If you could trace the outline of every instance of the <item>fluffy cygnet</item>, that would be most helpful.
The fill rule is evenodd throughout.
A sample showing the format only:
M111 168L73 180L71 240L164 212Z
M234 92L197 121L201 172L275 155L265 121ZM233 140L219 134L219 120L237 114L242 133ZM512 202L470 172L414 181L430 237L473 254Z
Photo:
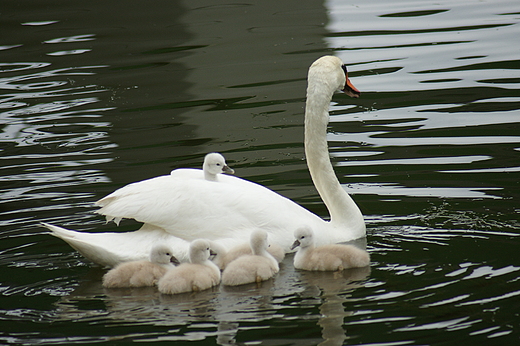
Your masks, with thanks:
M290 249L299 248L294 257L294 268L312 271L340 271L344 269L351 268L364 267L370 265L370 257L367 251L358 248L353 245L337 244L322 245L317 247L314 245L313 232L310 228L304 227L295 231L296 240Z
M209 241L203 239L199 239L193 241L190 245L189 253L190 263L183 263L176 267L169 270L158 282L158 288L161 293L168 294L175 294L187 292L193 292L205 290L219 284L220 280L220 270L214 263L209 260L210 252L210 246Z
M269 279L275 275L279 270L279 266L276 260L267 250L268 247L267 232L259 229L251 234L250 244L252 251L252 255L244 255L234 260L227 265L222 274L222 284L230 286L236 286L251 283L264 281Z
M179 264L178 260L172 255L171 249L164 245L158 245L152 248L149 261L145 260L139 261L125 262L118 265L106 273L103 277L103 286L109 288L132 287L143 287L156 285L159 279L166 273L169 268L173 268L175 264Z
M205 179L208 180L217 181L217 174L223 173L234 174L234 170L229 167L226 163L225 158L219 153L208 153L205 157L203 164L203 170Z
M212 260L222 271L226 268L229 263L240 257L244 255L253 255L252 249L250 244L248 243L241 244L234 247L228 251L222 246L215 242L211 242L210 245L212 250L216 255ZM269 244L267 250L267 252L271 254L279 264L284 260L285 254L283 248L278 245L274 244Z

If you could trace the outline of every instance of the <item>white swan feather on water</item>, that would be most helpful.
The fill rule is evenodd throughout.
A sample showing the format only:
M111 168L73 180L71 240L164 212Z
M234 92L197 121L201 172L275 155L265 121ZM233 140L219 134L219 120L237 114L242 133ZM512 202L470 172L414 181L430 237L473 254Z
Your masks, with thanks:
M84 256L96 262L97 258L108 259L112 262L143 258L149 253L151 244L159 237L173 248L175 256L181 261L187 259L188 245L193 239L202 238L217 242L228 249L248 241L253 230L264 229L269 235L270 241L280 246L288 253L293 240L294 230L304 223L314 230L316 245L349 241L365 236L365 223L359 208L338 181L329 157L327 142L328 109L334 92L341 90L351 97L359 97L359 92L351 83L345 66L339 58L332 56L325 56L313 62L308 73L308 83L305 113L305 153L308 167L314 184L330 214L330 221L324 220L291 200L261 185L231 175L217 174L217 181L202 179L203 171L197 170L192 174L187 170L130 184L101 199L97 203L101 208L98 213L115 220L129 217L145 224L139 231L119 233L90 233L70 231L52 233L68 242ZM107 238L121 245L116 248L109 248Z

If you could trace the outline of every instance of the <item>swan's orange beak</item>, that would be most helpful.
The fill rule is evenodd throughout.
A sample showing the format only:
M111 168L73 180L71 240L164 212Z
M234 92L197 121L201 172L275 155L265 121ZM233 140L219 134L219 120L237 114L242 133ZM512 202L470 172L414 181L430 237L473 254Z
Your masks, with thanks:
M349 96L354 98L358 98L360 95L360 91L352 84L347 75L346 77L346 81L344 89L342 91Z

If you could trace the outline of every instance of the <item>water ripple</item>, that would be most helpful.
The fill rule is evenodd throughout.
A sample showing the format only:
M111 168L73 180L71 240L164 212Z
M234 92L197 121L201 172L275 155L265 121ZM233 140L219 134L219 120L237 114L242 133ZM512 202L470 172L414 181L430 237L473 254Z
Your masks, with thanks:
M517 262L518 208L519 101L518 4L510 0L441 2L437 4L403 1L350 4L341 0L326 1L327 12L302 4L289 12L294 21L272 22L288 13L260 4L217 6L181 10L182 24L167 12L154 9L153 21L128 22L125 15L113 17L98 4L84 5L97 11L71 11L74 21L57 10L51 19L36 6L29 22L25 13L5 23L13 38L0 46L4 59L0 66L0 122L2 233L0 299L0 319L6 324L0 342L24 344L58 344L106 342L201 341L220 344L261 343L276 345L357 344L384 345L486 343L507 343L518 335L516 320L520 267ZM95 198L137 177L151 177L149 153L155 152L162 162L194 162L205 150L224 150L244 175L295 199L322 217L329 217L306 171L301 140L306 67L314 58L332 52L348 63L350 79L363 93L356 101L334 94L328 138L332 159L340 181L364 212L368 226L367 247L372 259L371 267L337 273L311 273L295 270L289 254L276 277L268 282L236 289L219 287L194 295L162 296L155 288L107 290L100 283L105 270L92 265L64 243L46 234L38 225L41 220L76 226L84 230L134 230L135 223L114 228L92 213ZM251 55L236 54L248 68L243 74L228 51L251 51ZM250 15L258 10L258 23Z

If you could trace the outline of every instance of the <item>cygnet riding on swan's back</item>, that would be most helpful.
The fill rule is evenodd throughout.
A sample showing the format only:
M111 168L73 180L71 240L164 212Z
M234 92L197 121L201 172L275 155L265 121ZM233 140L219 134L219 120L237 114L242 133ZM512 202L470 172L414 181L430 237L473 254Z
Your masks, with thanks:
M168 269L173 268L175 264L179 264L178 260L172 255L171 249L164 245L159 244L153 247L150 254L150 260L134 261L121 263L106 273L103 277L103 286L109 288L132 287L143 287L156 285L159 279L166 273Z
M295 234L296 241L293 244L292 248L300 247L294 257L294 268L312 271L334 271L352 268L359 268L368 266L370 263L370 256L367 252L353 245L339 244L329 244L316 247L314 243L314 235L312 230L307 227L296 229Z
M217 153L210 153L206 155L203 165L203 170L205 179L212 181L217 181L218 174L224 173L234 174L234 170L229 167L226 163L225 159L221 154Z
M288 251L293 241L293 231L302 224L308 225L315 230L316 244L323 244L347 241L365 236L365 224L360 210L338 181L329 158L326 135L329 118L328 109L333 93L340 89L353 98L360 95L348 78L347 70L339 58L327 55L315 61L309 69L306 107L305 112L305 153L309 170L314 184L330 213L330 221L326 221L290 200L269 189L255 183L229 175L218 175L218 183L200 178L200 174L175 173L127 185L97 202L102 208L97 212L111 219L131 218L144 223L140 230L126 233L85 233L70 231L64 234L63 229L55 233L86 257L101 264L114 263L124 260L142 258L149 250L149 244L159 239L173 248L175 256L182 260L186 258L189 241L198 238L206 238L222 245L229 249L248 240L251 232L260 229L267 231L271 242ZM107 248L107 238L122 245L117 248Z
M176 178L180 178L184 177L188 179L193 179L198 177L201 179L205 179L209 181L218 181L219 174L225 173L230 174L234 174L234 170L228 166L223 155L219 153L214 152L206 155L203 162L202 175L200 169L181 168L171 171L170 175Z
M252 255L244 255L230 262L225 268L222 273L222 282L224 285L235 286L268 280L272 277L279 271L279 267L278 263L272 255L267 251L268 243L268 233L262 230L256 230L251 235L250 245L252 250Z
M123 262L144 260L154 244L160 242L167 244L174 249L177 256L187 262L188 256L189 241L178 238L166 232L162 228L147 224L143 225L139 231L120 233L109 232L105 233L91 233L74 231L42 222L41 225L51 230L51 234L65 241L85 257L102 266L113 267ZM197 179L215 182L222 173L234 174L234 170L228 166L223 156L219 153L210 153L205 156L202 170L198 169L180 168L172 171L170 175L180 183L186 179ZM119 225L120 217L112 218L107 216L107 222L112 220ZM133 183L126 186L129 190ZM126 245L130 248L125 249Z
M203 239L193 240L190 246L189 254L190 258L190 263L183 263L176 267L169 270L158 282L158 288L161 293L168 294L175 294L187 292L193 292L205 290L217 285L220 283L220 270L214 263L209 260L210 252L209 242Z
M214 152L205 155L202 171L198 169L181 168L171 171L170 176L162 176L127 185L117 190L113 193L96 202L96 204L102 206L106 204L110 205L113 198L117 198L118 194L128 198L121 203L133 203L130 205L119 205L128 212L132 208L138 207L145 202L135 203L138 202L128 197L134 194L144 197L151 197L151 195L142 195L143 188L148 188L157 193L162 187L167 189L172 180L176 184L186 180L200 179L215 182L219 180L219 176L224 173L230 174L234 174L234 170L228 166L223 155L219 153ZM113 221L118 225L123 217L119 216L113 216L103 213L104 207L95 212L105 215L107 222ZM177 192L173 188L172 193ZM199 198L204 196L195 196Z

